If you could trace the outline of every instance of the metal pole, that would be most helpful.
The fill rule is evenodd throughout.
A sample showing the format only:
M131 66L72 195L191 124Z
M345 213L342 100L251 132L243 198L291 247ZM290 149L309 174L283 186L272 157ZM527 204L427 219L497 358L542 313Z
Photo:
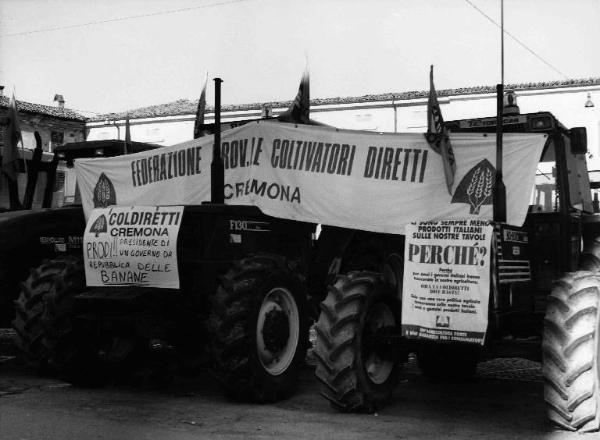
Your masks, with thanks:
M496 176L494 190L494 202L493 206L494 210L493 215L496 222L506 222L506 189L503 180L503 84L497 84L497 108L496 131Z
M36 146L33 153L29 172L23 202L23 209L31 209L32 207L34 197L35 189L37 182L42 155L43 148L42 145L42 139L38 131L35 131L34 134L36 142Z
M211 199L212 203L224 204L224 166L221 155L221 103L221 84L223 81L219 78L214 78L213 80L215 84L215 125L213 151L213 156L211 164Z
M498 222L506 222L506 189L503 180L503 100L504 78L504 15L503 0L501 0L501 84L497 84L497 108L496 131L496 176L494 188L493 213L494 220Z
M504 9L503 4L504 6L504 0L501 0L501 83L503 87L504 85Z

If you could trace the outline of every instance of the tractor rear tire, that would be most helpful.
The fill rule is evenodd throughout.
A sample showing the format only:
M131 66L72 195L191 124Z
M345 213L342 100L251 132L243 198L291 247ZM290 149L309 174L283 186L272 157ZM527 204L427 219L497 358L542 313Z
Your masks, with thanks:
M291 395L295 389L300 368L304 364L308 343L309 324L305 288L299 276L294 273L285 259L274 255L257 255L240 260L224 275L212 301L208 324L213 365L213 372L229 396L237 400L263 403L279 401Z
M545 381L544 395L547 405L547 413L550 420L555 424L567 430L583 432L597 431L600 425L600 360L599 356L600 304L600 278L592 272L579 271L567 274L555 282L548 300L548 304L544 321L544 335L542 347L543 363L543 373Z
M316 327L317 339L314 353L317 361L316 376L323 384L322 394L335 409L346 412L366 412L371 413L386 405L390 399L397 379L398 357L393 348L382 343L382 334L396 327L398 306L391 287L385 282L380 274L369 272L353 272L338 277L334 285L329 287L329 292L325 300L321 304L321 313Z
M424 343L417 351L417 360L419 369L424 376L433 381L448 382L458 381L459 382L471 380L475 374L477 365L479 359L480 347L461 344Z
M100 363L96 353L97 342L95 336L75 326L75 317L74 296L80 293L86 286L84 269L82 259L77 257L70 257L64 261L50 260L56 264L63 264L60 276L54 277L45 299L45 305L42 321L44 332L43 343L49 355L49 363L51 367L61 377L75 386L98 386L104 384L108 376L108 369Z
M586 241L584 244L584 248L581 254L578 270L584 271L595 272L600 272L600 234L591 240Z
M83 273L81 259L70 256L64 256L51 260L46 260L36 268L32 269L29 276L22 285L21 293L15 303L15 317L13 324L16 334L15 343L27 361L35 365L40 369L45 369L48 365L50 354L44 322L47 300L57 286L85 285L84 279L73 279L72 275L75 271Z

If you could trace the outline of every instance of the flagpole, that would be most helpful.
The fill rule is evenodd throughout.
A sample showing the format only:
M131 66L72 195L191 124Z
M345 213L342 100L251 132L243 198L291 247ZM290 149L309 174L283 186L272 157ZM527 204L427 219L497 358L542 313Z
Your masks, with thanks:
M201 129L204 124L204 115L206 103L206 93L208 77L208 72L206 69L205 74L205 79L203 87L200 96L197 107L195 120L194 125L194 140L202 136Z
M506 189L503 180L503 104L504 82L504 15L503 0L501 0L501 83L497 85L497 107L496 130L496 180L494 188L494 193L493 216L495 221L500 222L505 222L507 217L506 214Z
M25 155L25 149L24 145L21 134L19 137L19 141L21 145L21 153L24 166L24 168L27 180L29 180L29 172L27 162ZM12 96L15 103L15 108L17 107L16 98L15 100L16 92L16 88L13 84L13 92ZM18 113L18 108L17 110L17 115Z
M211 164L211 203L224 204L224 166L221 154L221 83L224 81L220 78L215 78L213 79L215 86L215 126L213 150L213 156Z

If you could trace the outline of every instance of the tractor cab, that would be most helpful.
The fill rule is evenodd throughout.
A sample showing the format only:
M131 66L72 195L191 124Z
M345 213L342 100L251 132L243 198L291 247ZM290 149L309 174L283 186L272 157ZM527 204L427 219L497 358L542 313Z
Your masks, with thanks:
M76 177L74 169L74 160L81 158L90 158L111 157L154 149L159 147L159 145L141 142L135 142L129 141L126 146L125 141L112 139L113 140L101 140L77 142L65 144L54 149L54 160L57 164L56 177L58 184L57 186L62 192L55 203L56 207L65 204L81 204L80 197L76 183Z
M587 145L585 127L567 129L549 111L527 114L514 114L503 117L503 133L545 133L548 137L536 173L535 186L532 190L530 205L526 220L522 228L501 227L502 233L498 242L498 253L497 278L501 288L496 296L494 307L497 314L514 317L509 320L522 330L508 329L508 333L522 332L524 314L535 321L540 320L546 308L546 298L551 289L551 283L563 273L577 270L582 256L584 231L592 225L593 209L586 160ZM450 132L483 132L496 133L496 117L452 121L445 123ZM507 332L506 318L503 324L497 323L503 334ZM526 328L540 328L535 324Z
M11 190L11 184L5 184L6 181L2 175L0 185L0 211L59 207L74 203L76 190L75 173L73 168L74 160L80 158L109 157L149 150L159 147L159 145L140 142L128 142L127 148L123 140L107 140L87 141L68 143L55 147L52 152L42 152L41 138L36 131L36 149L19 149L19 155L17 179ZM0 164L2 160L2 148L0 148Z

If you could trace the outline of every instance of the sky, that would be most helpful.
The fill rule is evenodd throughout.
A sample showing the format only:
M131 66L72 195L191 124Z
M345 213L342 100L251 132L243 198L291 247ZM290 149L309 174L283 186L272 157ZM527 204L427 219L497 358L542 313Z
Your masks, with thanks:
M494 85L501 81L501 33L498 26L501 20L501 0L99 0L0 0L0 85L5 85L5 96L15 92L16 99L53 106L54 94L63 94L68 108L101 114L172 102L178 99L198 100L205 75L223 78L222 101L223 105L293 100L306 63L310 72L311 98L343 97L429 89L429 65L434 63L436 89ZM600 0L504 0L504 43L504 80L506 84L600 77ZM213 104L212 80L206 94L209 104Z

